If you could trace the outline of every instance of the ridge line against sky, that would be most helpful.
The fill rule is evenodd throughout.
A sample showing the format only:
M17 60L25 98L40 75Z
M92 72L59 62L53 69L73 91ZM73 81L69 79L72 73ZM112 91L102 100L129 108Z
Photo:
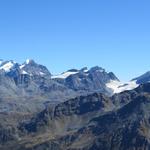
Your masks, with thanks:
M128 0L124 1L116 0L105 0L107 1L99 0L58 0L22 0L24 1L16 0L6 0L4 1L0 1L0 51L1 59L8 60L12 59L20 63L24 62L26 58L32 58L37 62L46 66L52 73L57 74L65 71L71 68L75 68L79 69L86 66L89 68L97 65L115 73L120 80L127 81L144 73L145 72L150 70L150 64L149 60L150 52L150 8L149 10L150 1L146 0Z

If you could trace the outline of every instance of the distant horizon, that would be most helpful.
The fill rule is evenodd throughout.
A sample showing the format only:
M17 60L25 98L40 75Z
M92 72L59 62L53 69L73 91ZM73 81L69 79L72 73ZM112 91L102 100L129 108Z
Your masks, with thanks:
M142 75L149 71L149 70L146 71L138 75L131 78L131 79L124 81L126 80L121 80L113 70L107 70L107 68L103 68L105 67L99 65L89 66L82 66L79 68L74 68L76 67L69 68L65 70L64 70L61 72L53 72L53 68L51 68L51 70L47 67L48 66L37 61L36 60L36 59L29 58L25 59L24 60L23 62L19 62L13 59L6 59L8 60L0 58L1 61L13 61L20 64L21 65L27 61L28 60L32 60L36 63L42 65L44 65L49 70L51 74L55 76L56 75L62 74L63 73L69 70L74 69L80 70L86 67L88 70L89 70L94 67L98 67L97 66L102 68L103 69L107 72L110 73L108 72L113 72L119 80L125 83L129 81ZM55 68L54 69L55 71Z
M149 60L150 52L150 21L149 17L150 13L150 0L130 0L122 1L118 0L110 1L112 0L105 1L93 0L95 1L87 0L77 0L73 1L67 0L62 1L62 0L51 1L47 0L42 1L40 0L28 0L24 1L16 0L8 0L6 1L0 1L0 17L1 21L0 26L0 54L2 59L6 60L11 59L21 63L27 58L31 58L44 65L55 74L61 73L69 68L81 68L85 66L89 68L93 66L99 66L105 68L106 70L114 72L119 79L123 81L127 81L144 73L150 70L150 64Z

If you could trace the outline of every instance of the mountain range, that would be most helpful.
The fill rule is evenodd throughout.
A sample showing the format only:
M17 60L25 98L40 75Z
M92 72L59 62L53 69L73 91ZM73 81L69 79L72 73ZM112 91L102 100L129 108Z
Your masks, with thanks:
M27 59L22 65L12 60L8 61L0 60L0 149L5 150L129 150L146 150L150 149L150 82L150 71L138 77L131 79L127 84L120 81L113 72L108 72L103 68L96 66L89 69L85 67L81 69L71 69L58 75L54 75L44 66L37 63L33 60Z

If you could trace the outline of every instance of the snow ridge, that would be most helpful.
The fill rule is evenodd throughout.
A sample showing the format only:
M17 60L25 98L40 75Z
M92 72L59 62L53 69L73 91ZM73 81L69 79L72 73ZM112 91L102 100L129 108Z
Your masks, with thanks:
M63 73L59 75L56 75L52 76L52 80L53 79L57 78L64 79L70 76L71 75L73 75L78 73L80 72L72 72L68 71L68 72Z
M111 80L110 82L106 84L106 87L110 88L113 92L115 95L115 93L119 93L124 91L131 90L139 86L140 85L136 83L136 80L130 81L126 83L123 83L119 81L115 80Z

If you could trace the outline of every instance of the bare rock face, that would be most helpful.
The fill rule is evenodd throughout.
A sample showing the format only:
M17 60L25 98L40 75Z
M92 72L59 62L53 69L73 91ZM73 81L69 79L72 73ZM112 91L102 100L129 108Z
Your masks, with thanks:
M17 150L71 150L100 150L98 149L107 150L136 150L134 149L141 150L150 149L150 94L149 89L150 83L141 86L134 90L121 93L112 97L107 97L102 94L96 93L85 96L81 96L77 97L56 105L50 105L44 110L39 113L35 114L34 117L29 117L22 119L19 118L17 123L13 127L9 128L1 127L0 136L0 142L1 140L0 148L4 150L10 150L8 149Z

